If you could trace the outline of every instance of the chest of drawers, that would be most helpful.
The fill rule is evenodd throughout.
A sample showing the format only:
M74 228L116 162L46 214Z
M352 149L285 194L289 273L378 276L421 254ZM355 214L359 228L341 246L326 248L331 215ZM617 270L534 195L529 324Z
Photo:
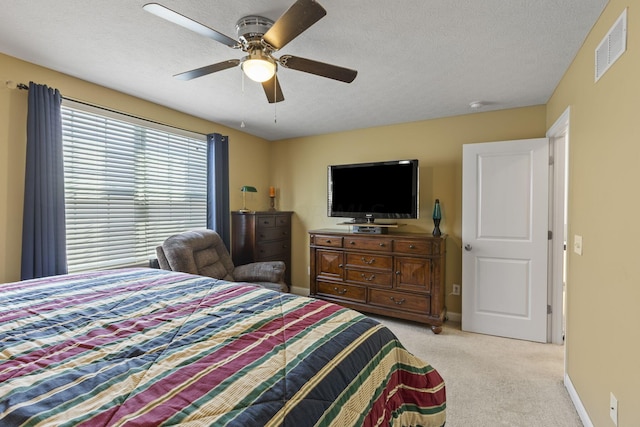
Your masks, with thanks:
M232 212L231 237L231 253L234 264L239 265L261 261L282 261L286 263L285 282L291 286L291 217L293 212L285 211L259 211L257 212Z
M426 234L399 233L380 235L362 235L332 230L310 230L310 292L311 296L343 305L357 310L422 322L430 325L434 333L440 333L446 312L444 304L446 236L435 237Z

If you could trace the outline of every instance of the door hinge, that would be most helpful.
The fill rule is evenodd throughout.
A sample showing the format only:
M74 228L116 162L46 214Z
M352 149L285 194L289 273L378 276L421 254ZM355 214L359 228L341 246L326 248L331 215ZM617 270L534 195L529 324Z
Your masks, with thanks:
M548 304L547 307L547 314L552 314L552 306Z
M553 238L553 232L550 230L548 230L548 240L552 240Z

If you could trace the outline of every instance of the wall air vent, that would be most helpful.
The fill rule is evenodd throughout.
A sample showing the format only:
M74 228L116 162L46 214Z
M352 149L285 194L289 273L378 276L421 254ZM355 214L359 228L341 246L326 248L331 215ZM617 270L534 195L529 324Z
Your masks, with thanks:
M627 9L625 9L621 15L595 50L595 81L597 82L600 78L626 50L627 18Z

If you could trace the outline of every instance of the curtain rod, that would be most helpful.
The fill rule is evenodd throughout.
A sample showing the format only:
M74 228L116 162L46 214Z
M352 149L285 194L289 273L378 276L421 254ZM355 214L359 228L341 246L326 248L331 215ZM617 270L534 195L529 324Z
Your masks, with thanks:
M182 128L146 118L141 117L128 113L116 110L84 101L68 97L61 96L63 100L71 101L74 102L91 107L133 118L155 124L172 128L179 130L196 134L201 134L200 132L196 132L192 130ZM7 81L6 86L11 89L29 90L29 86L23 83L19 83L17 84L11 81Z

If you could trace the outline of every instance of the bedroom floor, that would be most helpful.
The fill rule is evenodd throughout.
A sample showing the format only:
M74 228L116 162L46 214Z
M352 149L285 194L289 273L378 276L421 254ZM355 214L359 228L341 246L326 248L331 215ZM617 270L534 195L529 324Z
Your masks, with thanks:
M555 427L583 427L581 421L563 384L564 349L562 345L536 343L465 332L461 331L459 323L446 322L441 334L435 336L428 327L415 323L378 316L372 316L392 330L407 349L437 369L444 379L447 386L447 427L468 427L499 426L522 427L536 426Z

